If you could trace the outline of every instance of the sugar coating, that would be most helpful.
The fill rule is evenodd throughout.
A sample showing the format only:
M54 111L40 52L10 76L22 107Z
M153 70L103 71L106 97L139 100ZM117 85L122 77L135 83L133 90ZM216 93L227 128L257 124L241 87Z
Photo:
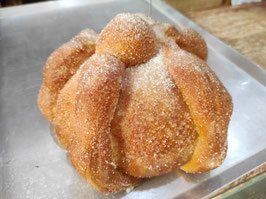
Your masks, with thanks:
M140 178L156 176L170 172L180 167L187 172L204 172L219 166L226 156L227 144L227 130L232 110L232 101L230 96L214 73L204 61L207 57L207 47L203 38L192 29L177 29L173 26L168 24L160 24L149 17L141 14L126 14L118 14L101 32L96 42L96 52L94 53L96 35L93 31L85 30L68 43L52 54L48 59L44 72L44 83L40 93L42 103L47 99L54 106L57 102L57 120L52 120L57 129L60 142L65 143L70 151L71 161L77 171L95 188L104 193L111 193L130 188L140 183ZM46 116L44 109L40 108ZM91 54L92 56L84 62Z
M230 116L232 113L232 99L225 88L214 73L206 63L194 55L187 52L181 49L174 44L169 44L166 49L165 58L171 76L180 90L190 110L199 135L199 142L195 149L192 159L187 164L181 167L182 169L188 172L203 172L219 166L225 158L227 149L227 132Z
M161 51L147 63L134 67L127 68L118 104L111 127L111 131L118 143L116 154L118 164L123 170L131 175L136 176L149 177L158 175L169 172L179 167L189 160L192 154L197 137L193 121L187 106L183 99L182 95L168 74L167 68L163 61L163 51Z
M80 75L77 90L75 103L76 121L76 128L73 140L72 148L70 152L70 156L72 163L76 169L92 186L101 191L107 193L115 192L129 188L138 184L140 180L122 173L116 169L116 165L112 160L112 153L110 135L110 126L117 103L125 68L124 64L117 58L107 54L99 54L95 54L83 64Z
M86 39L88 43L90 43L94 44L96 40L98 35L97 34L94 30L88 29L84 29L86 30L82 30L75 38L77 39L82 38L82 39Z
M78 84L78 80L80 73L80 68L74 76L68 81L64 87L60 92L58 95L58 97L55 109L56 114L55 114L53 119L53 123L57 137L58 140L63 147L67 150L69 150L71 146L73 133L75 130L75 108L74 104L76 97L76 93Z
M157 53L157 47L155 34L149 24L136 15L127 13L128 14L119 14L112 20L108 24L102 31L99 36L96 42L96 52L107 53L113 55L121 59L126 65L126 66L130 66L146 62L153 56Z
M190 28L183 28L179 30L180 34L176 36L175 37L176 42L180 48L184 49L184 50L193 54L206 61L207 60L208 52L207 44L206 43L202 36L197 32L194 30Z
M82 63L95 52L95 42L97 34L94 30L86 29L81 32L67 43L63 45L53 52L48 58L44 67L43 76L43 82L38 98L38 104L41 111L48 120L52 122L58 94L67 82L76 72L79 68Z
M166 24L156 23L152 25L152 27L156 35L157 40L158 40L161 45L168 43L174 43L175 41L175 37L169 36L169 29L172 33L173 32L172 29L175 29L177 31L172 25L168 24ZM178 34L177 32L176 34Z

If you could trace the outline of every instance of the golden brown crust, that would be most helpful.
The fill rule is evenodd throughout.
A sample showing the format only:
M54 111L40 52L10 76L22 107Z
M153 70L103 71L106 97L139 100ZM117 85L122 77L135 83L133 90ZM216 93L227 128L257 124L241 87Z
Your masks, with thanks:
M197 56L203 60L205 61L207 60L208 52L207 44L206 43L202 36L197 32L194 30L190 28L183 28L179 30L179 32L180 34L175 38L177 43L179 47Z
M126 66L130 66L146 62L157 53L156 37L153 31L147 22L143 21L139 16L132 14L119 14L112 20L108 24L102 31L99 36L96 42L96 48L97 52L110 54L115 56L121 59L126 65Z
M57 96L59 92L64 86L67 81L74 75L80 66L84 61L86 59L94 53L95 49L95 42L97 34L92 30L86 29L81 32L70 41L59 48L52 53L49 57L44 67L43 76L43 83L40 94L38 102L39 107L45 117L51 122L53 118L53 114L56 103ZM42 100L44 94L47 99L51 99L48 101Z
M111 127L111 132L117 144L117 154L114 155L117 159L118 164L122 171L137 177L149 177L161 175L175 170L188 161L192 156L194 149L195 142L197 141L197 135L193 121L188 108L179 90L171 79L168 73L167 68L163 63L163 53L159 53L148 62L137 67L127 68L125 77L118 104Z
M193 155L190 161L180 168L187 172L205 172L215 168L221 165L226 155L227 147L227 131L230 118L232 111L232 101L231 97L223 85L205 62L193 55L181 49L177 45L173 44L166 47L165 60L168 66L169 72L171 76L180 90L190 110L199 135L199 141L196 147Z
M124 64L114 57L106 54L94 54L89 60L84 63L79 80L76 99L76 132L73 138L73 144L70 153L71 160L73 165L83 178L95 188L104 193L111 193L135 186L140 182L140 179L135 178L122 173L117 169L112 159L112 152L110 134L110 124L113 118L119 95L124 74L125 68Z
M52 120L52 114L54 105L53 104L55 103L57 95L55 93L51 93L49 88L45 85L43 84L40 89L37 100L38 106L42 114L50 121Z
M165 43L168 43L172 41L170 40L175 40L179 47L193 54L206 61L207 60L208 52L207 45L205 41L201 35L197 32L194 30L190 28L182 28L178 29L174 26L169 24L163 23L154 23L156 24L152 24L152 26L156 34L157 38Z
M75 114L75 105L76 93L78 84L78 80L80 73L80 68L75 75L71 77L71 78L65 85L58 95L57 102L56 104L54 117L52 122L59 142L66 150L69 150L72 142L72 135L74 134L75 128L76 119Z
M207 47L205 41L198 33L191 29L177 29L173 26L168 24L160 24L145 15L137 14L120 14L113 19L100 34L96 43L96 51L94 55L96 33L86 30L58 49L49 57L44 69L44 81L39 93L38 102L41 112L53 123L59 141L64 148L70 151L71 162L80 175L97 190L104 193L114 193L138 185L141 177L150 177L164 174L180 168L187 172L204 172L215 168L221 164L226 156L227 144L227 130L232 110L232 100L229 94L214 73L205 62L207 58Z

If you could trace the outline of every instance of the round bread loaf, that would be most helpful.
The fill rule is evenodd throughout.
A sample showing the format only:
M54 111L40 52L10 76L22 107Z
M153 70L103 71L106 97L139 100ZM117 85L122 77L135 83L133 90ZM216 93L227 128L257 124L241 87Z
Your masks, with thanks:
M102 31L96 41L96 33L80 34L71 41L58 49L49 57L44 69L44 80L39 95L38 101L41 112L53 123L60 144L69 151L72 164L79 174L93 187L103 193L113 193L133 187L139 184L142 178L161 175L175 170L179 168L187 172L195 173L206 172L221 165L226 156L227 148L227 131L233 106L231 96L206 62L208 52L206 43L200 34L189 28L178 28L169 24L161 24L142 14L127 14L118 14Z

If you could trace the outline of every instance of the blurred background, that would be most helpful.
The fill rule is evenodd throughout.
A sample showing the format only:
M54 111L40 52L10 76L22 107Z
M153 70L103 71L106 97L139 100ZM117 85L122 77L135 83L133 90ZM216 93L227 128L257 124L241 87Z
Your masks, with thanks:
M260 0L185 0L164 0L169 4L181 12L202 27L222 40L226 43L257 64L266 70L266 1Z
M191 19L199 25L222 40L226 43L257 64L266 69L266 0L163 0L167 3ZM7 7L40 2L44 2L46 0L1 0L0 7ZM151 4L152 0L150 0Z

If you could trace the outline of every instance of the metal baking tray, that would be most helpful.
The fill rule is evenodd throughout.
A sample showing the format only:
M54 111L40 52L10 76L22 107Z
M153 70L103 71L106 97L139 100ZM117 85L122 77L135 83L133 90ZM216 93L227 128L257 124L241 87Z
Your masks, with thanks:
M119 0L99 0L97 1L57 1L0 9L0 156L0 198L6 199L33 198L72 198L79 199L88 198L92 199L115 198L129 199L134 198L142 199L147 198L159 199L164 198L194 198L205 197L266 161L266 75L265 71L216 38L170 7L160 0L153 0L151 9L148 1ZM141 12L149 14L150 9L152 17L159 21L178 25L191 27L200 32L207 41L209 52L208 63L216 73L232 95L234 104L234 110L231 120L228 135L229 147L227 156L222 166L210 172L202 174L187 174L179 170L166 175L144 180L144 182L129 193L123 192L107 196L92 189L74 170L69 162L66 152L55 143L50 133L50 124L39 112L36 102L37 96L42 80L42 71L44 63L52 51L69 40L80 31L88 27L94 29L99 32L116 13L127 12Z

